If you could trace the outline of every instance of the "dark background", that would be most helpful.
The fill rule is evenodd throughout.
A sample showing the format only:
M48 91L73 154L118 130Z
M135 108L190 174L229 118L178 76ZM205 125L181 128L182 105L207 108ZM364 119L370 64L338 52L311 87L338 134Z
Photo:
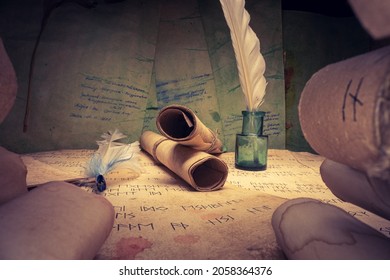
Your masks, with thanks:
M282 10L294 10L312 12L330 16L343 17L354 16L353 12L347 0L324 0L320 1L316 0L282 0Z

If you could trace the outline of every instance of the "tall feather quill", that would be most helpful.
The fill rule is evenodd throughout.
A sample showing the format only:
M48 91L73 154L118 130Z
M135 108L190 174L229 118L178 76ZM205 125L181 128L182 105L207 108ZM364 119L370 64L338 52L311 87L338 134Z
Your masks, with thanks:
M99 147L97 151L93 154L88 166L86 170L87 176L95 177L97 182L98 188L99 190L99 183L105 183L103 175L104 175L112 170L118 165L133 158L140 150L140 146L138 141L128 144L122 143L117 141L127 137L116 129L113 131L109 131L100 136L105 140L97 141ZM105 190L105 184L102 188L100 191Z
M264 58L260 52L260 41L249 25L250 17L249 13L245 9L245 0L220 0L226 21L230 30L232 43L236 58L240 82L245 98L248 111L257 111L264 101L265 92L267 83L264 74L266 67Z

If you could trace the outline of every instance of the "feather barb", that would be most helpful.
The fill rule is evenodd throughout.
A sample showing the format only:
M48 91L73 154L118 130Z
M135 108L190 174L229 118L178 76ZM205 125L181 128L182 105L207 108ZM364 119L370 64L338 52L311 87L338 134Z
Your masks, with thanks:
M225 18L228 26L230 30L232 43L235 54L241 87L244 94L248 111L256 111L263 104L267 83L264 75L266 67L264 58L260 52L260 41L249 25L250 17L249 13L245 9L245 0L220 0Z
M100 136L104 139L96 142L99 146L98 150L94 153L87 168L87 172L88 176L94 176L103 175L110 171L119 164L129 160L137 153L140 151L139 141L129 144L119 142L117 141L127 137L116 129L113 131L109 131Z

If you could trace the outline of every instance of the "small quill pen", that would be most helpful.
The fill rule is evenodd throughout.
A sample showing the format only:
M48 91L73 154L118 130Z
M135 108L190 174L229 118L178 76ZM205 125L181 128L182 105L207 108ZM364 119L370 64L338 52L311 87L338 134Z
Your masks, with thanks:
M139 142L137 141L130 144L126 144L117 141L127 137L116 129L113 131L109 131L101 136L104 140L97 141L99 148L92 156L86 170L87 176L95 177L96 181L96 186L99 192L106 190L106 183L104 177L104 175L114 169L119 164L129 160L135 156L140 150Z
M67 182L78 186L95 187L100 193L106 189L106 183L104 175L116 168L120 164L127 162L134 157L140 152L140 145L138 141L128 144L119 142L117 141L127 137L116 129L113 131L109 131L101 136L104 140L97 141L99 148L92 156L86 168L86 177L64 180ZM36 184L27 186L28 190L31 190L44 183L36 185ZM133 167L137 167L135 163Z
M248 111L257 111L264 101L265 92L267 83L264 74L266 66L265 61L260 52L260 41L249 25L250 17L249 13L245 9L245 0L220 0L225 18L228 26L230 30L232 43L236 58L240 82L245 98Z

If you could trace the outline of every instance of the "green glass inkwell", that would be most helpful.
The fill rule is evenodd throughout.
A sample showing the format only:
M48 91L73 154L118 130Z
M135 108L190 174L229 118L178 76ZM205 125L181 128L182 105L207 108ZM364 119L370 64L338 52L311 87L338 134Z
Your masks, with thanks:
M265 112L261 111L242 111L243 120L242 127L242 134L236 134L235 157L235 167L239 169L254 171L266 170L267 165L268 143L268 136L263 134L263 124Z

